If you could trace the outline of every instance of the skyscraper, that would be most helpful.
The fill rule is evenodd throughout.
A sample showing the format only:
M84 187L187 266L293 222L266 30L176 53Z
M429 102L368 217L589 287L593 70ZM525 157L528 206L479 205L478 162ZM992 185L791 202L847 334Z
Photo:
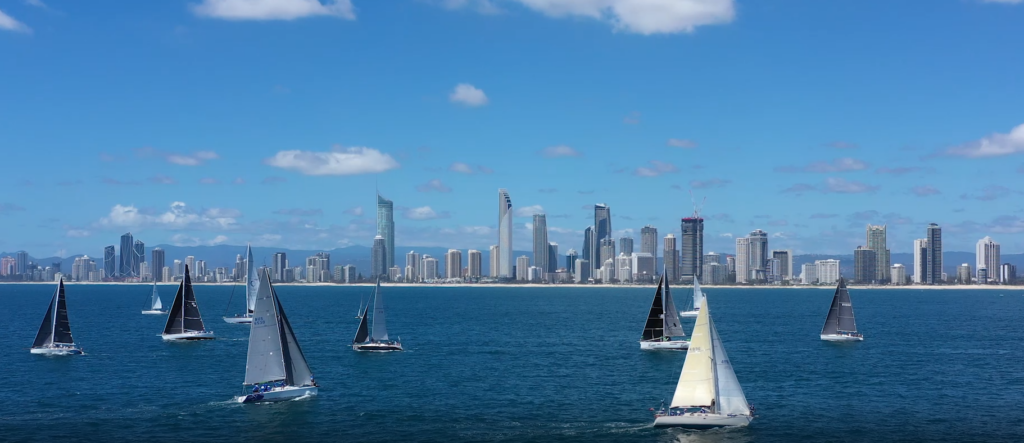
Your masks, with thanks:
M780 260L780 274L783 280L793 280L793 255L791 250L773 250L771 256L772 258Z
M413 251L411 251L406 254L406 269L405 282L415 282L421 280L421 263L420 254Z
M594 229L592 225L584 230L584 243L582 249L582 259L587 261L587 263L590 267L587 271L589 275L593 275L594 268L594 264L593 264L597 257L597 245L595 242Z
M548 268L543 272L548 273L554 273L557 271L558 251L558 244L553 242L549 242L548 247Z
M916 239L914 242L914 257L913 282L917 284L924 284L927 280L927 246L928 242L927 239Z
M548 232L546 224L546 218L545 214L533 214L533 248L534 266L538 267L544 272L548 272L549 264L549 251Z
M621 237L619 241L619 253L628 256L633 256L633 249L634 243L632 237Z
M987 270L987 281L981 281L979 274L979 283L985 284L989 281L1000 281L999 276L998 268L1001 261L999 243L994 242L991 237L987 236L977 242L976 249L976 272L980 272L983 268Z
M875 250L862 246L854 250L854 276L853 281L862 284L869 284L876 281L876 273L877 271Z
M614 261L615 257L615 242L613 238L608 237L601 240L600 245L600 257L607 257L604 261L612 260L612 265L611 278L615 278L616 273ZM605 283L609 283L606 280Z
M141 264L146 261L145 254L145 248L144 243L140 240L135 240L133 247L133 261L132 265L133 269L133 273L135 277L142 277L141 268Z
M492 245L489 249L489 273L488 275L492 278L497 278L499 272L500 266L500 253L498 245Z
M163 269L165 266L165 251L161 248L153 248L151 254L152 252L152 265L151 267L154 281L161 282L163 281Z
M768 257L768 240L766 232L756 229L750 233L749 240L749 259L748 266L750 270L750 278L756 281L761 281L766 280L765 267Z
M890 279L890 251L887 247L886 231L886 225L877 226L868 224L866 230L866 247L874 251L876 268L875 274L873 280L881 284L887 283Z
M745 283L749 281L751 273L750 262L750 239L747 237L739 237L735 239L736 243L735 271L736 277L736 283Z
M445 256L445 279L457 279L462 277L461 273L462 269L462 255L461 251L454 249L449 249Z
M285 278L284 274L286 269L288 268L287 258L285 252L278 252L273 255L273 262L272 266L274 278L274 281L279 282L285 282Z
M194 256L187 256L185 260L185 270L189 275L190 279L195 279L196 275L196 261Z
M928 241L927 250L927 266L926 283L934 285L943 283L942 278L942 248L941 229L935 222L928 225L926 237Z
M513 260L513 209L510 196L507 190L502 188L498 190L499 196L499 214L498 233L499 237L498 242L499 253L498 268L498 278L516 278L513 274L514 261Z
M387 278L388 269L386 265L387 254L386 241L383 236L377 235L374 239L371 254L371 263L370 278L372 279L378 277L385 279Z
M468 256L467 277L472 278L480 278L482 275L482 255L480 251L470 249L467 254Z
M664 254L664 273L666 280L673 283L679 280L679 255L676 246L676 239L673 234L669 234L664 237L664 244L663 248Z
M22 250L17 252L15 257L16 261L16 274L20 275L28 272L29 256L27 252Z
M571 248L566 252L566 269L570 274L575 276L577 271L576 262L579 257L577 251Z
M134 276L133 272L134 266L133 262L134 252L134 240L132 234L129 232L123 235L122 235L120 240L118 276L123 277L121 278Z
M523 255L517 258L516 263L515 276L516 280L524 281L528 280L529 274L530 261L528 256Z
M615 258L614 254L610 256L604 256L600 249L603 240L607 238L612 238L612 230L610 208L607 204L599 203L594 206L594 242L599 248L595 252L600 262L594 266L601 267L606 260Z
M115 246L111 245L104 248L103 264L104 270L106 277L111 278L116 276L118 268L116 263L116 257Z
M703 219L695 214L694 216L681 219L681 229L682 233L681 244L680 278L684 281L692 282L695 278L699 278L702 271L703 251Z
M658 245L658 233L656 228L650 225L648 225L641 228L641 241L640 252L648 253L657 259L658 255L657 247Z
M384 240L385 252L385 269L389 269L394 266L394 232L393 201L383 198L378 192L377 197L377 235L381 236Z

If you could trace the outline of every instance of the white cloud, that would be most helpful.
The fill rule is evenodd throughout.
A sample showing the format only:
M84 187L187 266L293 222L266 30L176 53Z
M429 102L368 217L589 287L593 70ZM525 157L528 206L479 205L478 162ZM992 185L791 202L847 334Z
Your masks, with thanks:
M469 165L465 163L457 162L453 162L449 168L450 171L457 172L465 174L472 174L476 171Z
M220 235L208 240L202 240L198 238L184 234L174 234L170 239L171 243L176 246L199 246L203 245L208 246L213 246L223 244L228 241L228 236Z
M450 192L453 190L451 188L445 185L438 179L433 179L422 185L417 186L416 189L421 192L430 192L434 191L444 193Z
M67 237L75 238L79 238L88 237L92 235L91 231L80 229L70 229L65 232Z
M514 216L519 217L530 217L536 214L544 214L544 208L540 205L533 205L531 206L519 207L514 210Z
M992 157L1020 153L1024 153L1024 123L1014 128L1007 134L997 133L970 143L950 148L945 151L946 155L974 158Z
M25 3L31 6L33 6L41 8L48 8L48 7L43 1L39 0L25 0Z
M872 186L858 181L850 181L842 178L834 177L826 178L824 192L845 193L861 193L872 192L878 189L876 186Z
M106 217L101 218L99 225L106 227L133 228L154 227L177 230L184 229L231 229L237 226L237 218L241 218L241 213L235 209L214 208L208 209L200 213L189 209L184 202L173 202L168 211L160 214L147 214L140 211L133 205L124 206L119 204L114 206Z
M424 207L410 208L406 209L403 213L404 217L411 220L428 220L442 218L448 218L449 216L447 212L438 213L428 206L422 206Z
M668 146L673 147L688 149L689 148L694 148L699 145L694 141L686 139L680 139L670 138L667 143Z
M869 165L863 161L853 158L846 157L836 159L830 162L822 161L814 162L802 167L790 166L775 167L775 172L801 172L828 173L852 171L857 171L867 169Z
M453 9L470 8L481 14L488 15L494 15L503 12L492 0L441 0L440 3L444 8Z
M639 167L634 170L634 175L644 177L653 177L668 173L678 172L678 168L673 164L656 160L651 160L648 167Z
M328 152L303 151L295 150L280 151L275 156L264 160L267 165L297 172L307 175L350 175L385 172L400 166L394 158L375 149L364 147L357 147L343 148L338 147Z
M364 213L364 209L360 206L356 206L358 207L351 208L344 211L344 213L350 215L358 217L362 216Z
M4 30L16 32L30 33L33 31L28 26L16 20L12 17L6 14L2 11L0 11L0 30Z
M200 3L191 5L193 13L200 16L230 20L293 20L307 17L320 16L331 16L351 20L356 19L354 9L350 0L326 0L322 2L318 0L204 0Z
M471 107L476 107L486 105L489 101L483 90L479 89L468 83L459 83L449 95L449 100L453 103L457 103Z
M219 155L215 152L211 151L198 151L191 154L182 154L162 151L151 147L147 147L134 150L141 157L160 157L170 163L185 166L196 166L201 165L207 161L211 160L220 159Z
M583 155L573 148L565 145L558 145L556 146L552 146L545 148L540 152L542 156L550 158L563 157L580 157Z

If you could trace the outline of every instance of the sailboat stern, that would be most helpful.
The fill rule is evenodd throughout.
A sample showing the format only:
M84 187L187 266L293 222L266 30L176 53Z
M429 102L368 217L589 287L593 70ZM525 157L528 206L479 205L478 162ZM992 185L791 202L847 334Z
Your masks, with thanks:
M664 340L656 339L654 340L646 340L640 341L640 346L641 350L688 350L690 342L689 340Z
M55 346L35 347L30 349L31 354L47 355L52 356L75 355L84 355L83 351L75 345L68 345L66 346Z
M252 324L252 317L246 316L237 316L235 317L223 317L223 319L226 323L233 324Z
M849 334L838 333L834 334L821 334L820 336L821 340L825 341L842 342L863 341L864 337L860 334Z
M187 331L183 333L162 334L162 339L165 341L187 341L210 340L215 338L213 331Z
M288 386L282 387L275 387L264 392L257 392L236 398L239 403L257 403L285 401L318 395L318 386L302 386L300 387Z
M381 352L404 351L403 347L401 343L396 341L391 342L376 342L354 343L352 346L353 350L367 352Z
M739 415L733 414L725 415L709 413L693 412L684 412L680 411L664 415L657 415L654 424L655 427L675 427L688 429L701 430L725 427L746 426L752 421L753 417L748 415Z

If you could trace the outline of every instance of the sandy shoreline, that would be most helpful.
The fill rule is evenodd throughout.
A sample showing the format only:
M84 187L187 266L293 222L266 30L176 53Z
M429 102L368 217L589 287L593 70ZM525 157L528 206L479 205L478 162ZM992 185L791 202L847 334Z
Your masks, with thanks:
M655 288L656 284L644 285L618 285L551 284L487 284L467 283L463 284L453 283L426 284L420 283L385 283L390 287L431 287L454 288L460 287L483 288L602 288L613 289L636 288ZM887 286L857 285L848 285L849 289L864 290L942 290L965 289L996 290L1024 290L1024 285L941 285L937 286L921 285ZM725 289L761 289L768 290L791 289L806 289L835 290L835 285L754 286L732 285L719 285L715 286L705 285L701 287L706 290ZM371 287L373 283L338 284L332 283L274 283L275 286L339 287ZM66 285L152 285L152 282L136 283L114 282L65 282ZM0 285L32 284L37 285L53 285L55 282L0 282ZM224 286L241 285L241 283L192 283L197 286ZM178 286L177 282L157 283L161 286ZM686 285L673 285L678 288L686 288Z

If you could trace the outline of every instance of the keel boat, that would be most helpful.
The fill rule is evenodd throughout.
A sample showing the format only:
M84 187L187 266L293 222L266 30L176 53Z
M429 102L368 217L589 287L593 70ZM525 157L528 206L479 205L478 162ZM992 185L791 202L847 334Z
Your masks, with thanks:
M55 355L79 355L83 354L82 350L75 344L72 335L67 310L64 285L62 277L58 282L58 286L50 302L48 309L40 326L30 351L32 354Z
M649 312L640 343L640 348L644 350L687 350L690 340L684 339L686 335L681 326L679 317L672 298L669 285L664 275L660 280Z
M223 317L225 322L233 324L250 324L252 321L252 315L254 310L255 300L260 280L260 278L254 271L254 267L253 256L251 250L251 245L248 245L246 255L246 314L238 315L231 317Z
M148 308L150 309L142 310L142 314L158 315L166 314L167 311L162 310L162 303L159 294L156 282L154 280L152 292L149 303L150 307Z
M850 296L843 277L840 277L832 302L830 309L820 334L821 340L828 341L863 341L863 335L858 333L851 301Z
M193 289L188 265L186 265L183 278L173 301L162 336L164 341L186 341L215 339L213 331L206 330L197 303Z
M373 301L374 309L372 317L372 328L368 323L368 312L369 303L363 308L357 333L352 344L353 350L379 352L400 351L404 350L400 340L390 340L387 329L383 298L381 292L380 279L378 278L375 286Z

